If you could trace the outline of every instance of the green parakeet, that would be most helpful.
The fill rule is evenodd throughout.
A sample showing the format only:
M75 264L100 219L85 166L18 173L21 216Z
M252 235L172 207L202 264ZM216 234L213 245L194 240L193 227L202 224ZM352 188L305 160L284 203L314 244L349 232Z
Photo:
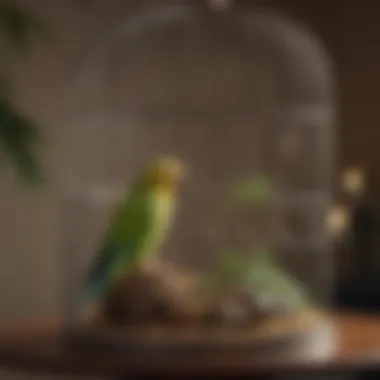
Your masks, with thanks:
M184 173L184 168L180 162L173 158L167 157L159 157L149 164L147 168L140 175L131 191L119 205L106 233L104 240L86 281L84 297L81 302L82 308L88 302L101 297L109 287L110 283L125 275L130 271L150 261L163 242L171 225L173 218L178 189Z

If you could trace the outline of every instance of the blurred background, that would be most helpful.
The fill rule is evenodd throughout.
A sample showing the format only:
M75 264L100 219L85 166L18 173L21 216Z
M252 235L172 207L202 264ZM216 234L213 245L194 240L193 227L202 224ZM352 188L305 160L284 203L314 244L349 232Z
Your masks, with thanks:
M9 49L6 38L1 39L5 60L0 64L5 98L11 100L6 105L19 112L13 123L0 114L0 141L17 165L25 171L13 170L15 165L5 165L0 173L0 323L5 324L56 313L60 308L59 288L60 284L59 258L60 236L58 181L62 159L60 147L60 130L64 113L62 106L66 84L72 69L84 48L105 28L124 18L128 11L143 0L9 0L10 4L15 5L37 20L37 33L24 32L32 38L27 45ZM378 145L380 140L380 109L377 96L380 86L380 9L376 0L363 0L360 4L353 0L299 0L255 1L244 1L251 6L262 5L288 14L318 33L326 45L334 64L338 91L339 117L337 135L338 173L336 180L336 199L344 218L351 216L349 233L339 238L336 247L336 280L337 286L336 303L343 307L370 308L380 312L380 297L376 295L376 280L380 273L376 236L379 227L376 206L380 198L380 162ZM35 150L35 158L49 181L33 187L20 181L21 177L36 174L32 157L18 153L24 142L17 143L17 131L24 136L30 136L28 120L32 121L42 141ZM11 37L17 45L23 39L23 21L16 17L10 24ZM13 132L1 132L1 122L15 126ZM0 379L13 379L12 374L0 373ZM355 181L364 184L342 186Z

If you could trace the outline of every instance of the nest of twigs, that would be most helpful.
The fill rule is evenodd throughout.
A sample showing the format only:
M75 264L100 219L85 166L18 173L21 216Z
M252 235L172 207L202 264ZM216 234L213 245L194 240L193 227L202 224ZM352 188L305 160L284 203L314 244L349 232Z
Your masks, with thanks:
M150 325L154 324L183 325L197 325L218 324L243 325L250 324L254 321L261 321L270 316L287 312L280 302L268 302L257 294L239 289L218 292L212 298L206 297L202 298L202 294L194 292L202 279L166 264L157 266L148 270L143 270L135 272L115 283L103 300L101 311L101 319L112 325L126 326L131 325Z
M102 310L103 318L107 321L113 324L123 325L134 324L149 324L159 322L168 322L172 323L191 318L194 311L187 300L192 278L186 278L182 275L168 268L164 271L160 268L155 268L151 269L138 271L118 281L110 290L104 299Z

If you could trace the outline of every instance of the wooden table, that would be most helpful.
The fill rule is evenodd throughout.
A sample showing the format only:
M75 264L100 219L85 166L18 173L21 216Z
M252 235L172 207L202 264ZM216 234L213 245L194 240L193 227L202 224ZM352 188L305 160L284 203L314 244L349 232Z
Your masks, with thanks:
M93 352L73 351L63 345L57 327L52 324L33 323L26 325L9 328L0 332L0 367L31 372L85 375L103 375L109 377L164 377L183 378L188 376L203 375L209 377L222 375L226 376L230 375L234 378L241 376L249 376L253 379L257 376L284 373L292 374L334 372L348 372L376 370L380 370L380 317L365 315L352 314L334 316L339 340L337 351L323 358L311 358L307 360L295 357L289 360L268 355L259 359L255 359L247 352L201 352L185 355L155 354L117 354Z

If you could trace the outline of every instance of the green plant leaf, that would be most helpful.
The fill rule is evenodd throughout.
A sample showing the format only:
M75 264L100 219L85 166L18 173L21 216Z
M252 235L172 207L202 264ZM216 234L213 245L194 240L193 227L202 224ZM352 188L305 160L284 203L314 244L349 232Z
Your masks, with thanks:
M215 286L219 288L224 288L229 286L238 284L243 279L245 275L245 271L247 270L246 261L243 256L245 253L237 250L229 250L222 253L219 261L216 265L214 269L209 277L211 283Z
M284 303L290 310L297 310L301 308L314 305L310 296L301 283L300 283L277 264L268 250L264 248L261 248L251 252L247 252L230 250L224 253L215 269L203 284L203 291L222 291L232 286L242 286L249 291L252 290L252 294L259 292L272 296Z
M269 199L271 195L271 185L269 179L264 176L258 176L251 179L240 181L234 184L232 192L233 198L235 201L256 204L261 204L266 203Z
M29 183L33 183L42 179L42 175L40 167L34 154L35 145L39 137L36 126L29 120L18 112L17 108L8 100L4 98L0 100L0 145L3 149L4 155L17 172L22 179Z
M224 253L222 257L218 266L217 271L219 272L219 276L223 277L227 280L232 281L237 278L238 278L241 273L242 269L242 261L240 256L239 258L239 252L235 251L229 251Z
M251 287L272 295L284 301L287 306L294 309L297 309L311 304L311 300L309 295L301 283L300 283L288 273L277 265L270 257L271 256L261 253L257 254L253 252L251 262L248 266L250 269L248 274L247 281L250 287Z
M45 35L46 37L46 30L43 24L28 11L15 4L8 0L0 0L0 30L10 42L13 47L18 48L24 48L36 34Z

